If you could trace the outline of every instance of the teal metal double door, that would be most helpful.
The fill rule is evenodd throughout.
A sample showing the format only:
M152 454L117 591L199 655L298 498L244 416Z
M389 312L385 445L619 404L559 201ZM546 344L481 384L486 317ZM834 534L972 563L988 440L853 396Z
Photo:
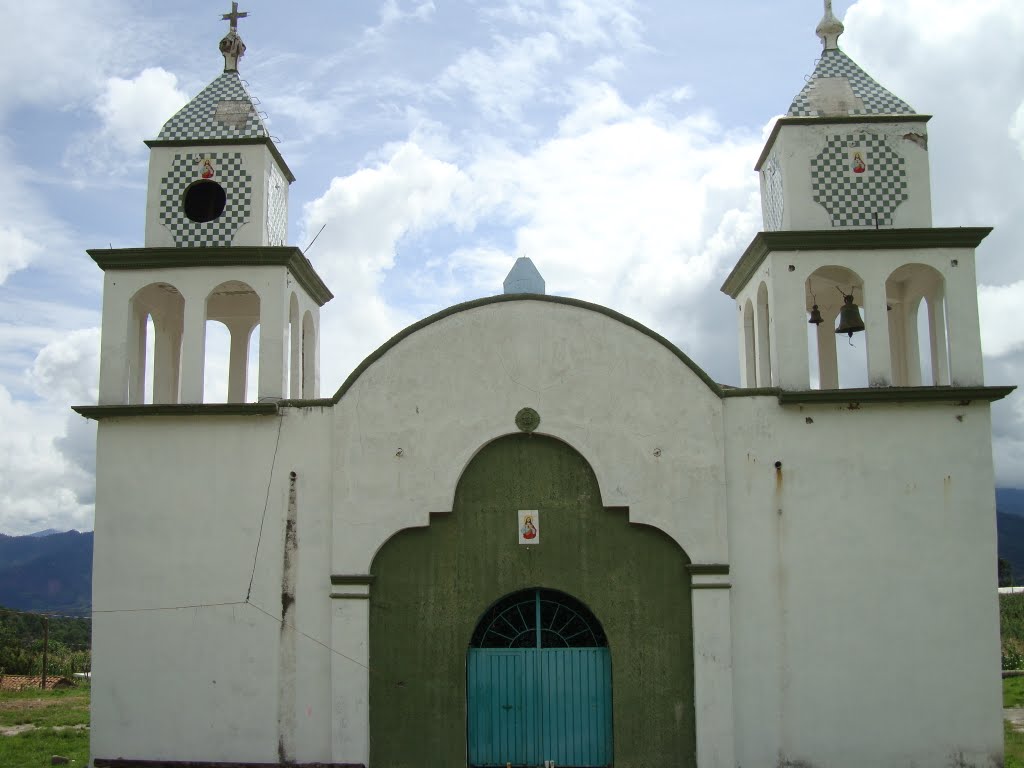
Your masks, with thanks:
M468 737L469 764L475 768L494 766L540 766L550 761L560 768L595 768L612 765L611 659L602 631L583 606L565 595L548 590L532 590L505 598L510 607L484 618L492 625L490 632L477 632L473 638L490 647L470 647L467 661Z

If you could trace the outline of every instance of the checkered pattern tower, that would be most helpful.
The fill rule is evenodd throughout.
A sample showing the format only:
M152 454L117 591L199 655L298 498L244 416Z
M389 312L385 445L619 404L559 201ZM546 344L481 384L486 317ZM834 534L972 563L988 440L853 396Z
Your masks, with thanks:
M982 384L982 377L973 250L988 230L945 230L932 227L927 125L929 119L883 87L839 49L838 40L844 29L825 0L825 14L816 31L824 47L810 77L773 129L755 168L760 175L763 227L721 289L737 301L742 385L788 389ZM860 317L866 333L856 337L866 349L866 370L840 384L836 349L837 321L850 296L859 316L847 310L845 326L860 334ZM917 338L927 313L928 339Z
M100 384L101 405L167 405L212 402L245 403L319 397L319 308L332 296L299 249L288 246L288 188L294 178L267 129L263 117L238 72L238 62L246 50L235 25L245 14L233 13L231 31L219 42L225 70L165 124L156 139L146 142L150 150L144 248L89 252L106 273ZM227 387L222 393L206 376L206 329L211 320L225 324L230 335ZM258 382L248 382L249 371L258 367L248 352L259 337Z

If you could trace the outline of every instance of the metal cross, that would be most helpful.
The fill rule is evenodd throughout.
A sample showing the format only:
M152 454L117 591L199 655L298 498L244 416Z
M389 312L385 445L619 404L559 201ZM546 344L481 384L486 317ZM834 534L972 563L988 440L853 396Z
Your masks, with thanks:
M237 23L238 19L247 17L249 12L238 12L238 2L232 2L232 9L230 13L224 14L222 16L222 20L230 20L230 30L237 33Z

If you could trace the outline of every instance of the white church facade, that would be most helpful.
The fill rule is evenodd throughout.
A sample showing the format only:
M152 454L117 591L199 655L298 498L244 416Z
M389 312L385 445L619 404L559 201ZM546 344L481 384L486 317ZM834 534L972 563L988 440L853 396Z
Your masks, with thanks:
M826 2L822 59L758 159L765 223L721 288L737 307L739 386L718 384L658 332L605 307L544 293L543 278L529 259L517 262L501 294L454 306L409 326L369 356L335 392L320 396L319 361L332 342L320 336L320 308L334 297L300 250L286 244L290 173L238 76L237 6L221 46L226 70L147 142L151 153L144 247L88 252L105 273L99 403L75 409L98 422L91 751L95 768L198 766L579 766L724 768L1002 765L1002 730L990 404L1012 390L983 382L974 259L987 228L932 228L926 118L884 89L837 48L841 26ZM206 324L221 321L231 334L225 402L203 403ZM840 387L838 350L850 335L866 344L866 387ZM258 332L258 362L248 359Z

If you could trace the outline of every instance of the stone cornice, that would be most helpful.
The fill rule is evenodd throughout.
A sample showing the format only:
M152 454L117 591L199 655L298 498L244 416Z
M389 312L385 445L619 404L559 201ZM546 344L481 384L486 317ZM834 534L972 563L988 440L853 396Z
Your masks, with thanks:
M125 417L180 416L271 416L280 413L276 401L267 403L183 404L117 405L89 405L73 406L72 410L86 418L96 420Z
M147 140L143 142L150 148L163 147L180 147L185 148L192 147L242 145L263 145L267 147L290 183L295 182L295 177L288 166L271 138L267 137L251 137L247 138L195 139L161 140Z
M770 253L778 251L819 251L838 250L861 251L925 248L976 248L991 231L991 227L963 227L959 228L903 228L897 229L813 230L758 232L722 285L720 290L734 299Z
M782 117L777 119L753 170L759 172L769 153L782 127L792 125L809 125L891 123L926 123L931 120L931 115L848 115L828 116Z
M332 299L333 295L300 249L293 246L222 246L218 247L194 247L182 248L170 247L103 249L90 249L86 251L103 271L115 270L239 266L285 266L314 301L321 307Z
M974 401L993 402L1004 398L1015 390L1016 386L988 386L968 387L946 386L898 387L861 388L794 391L780 390L777 395L780 405L848 404L855 405L882 403L949 403L955 405L967 405Z

